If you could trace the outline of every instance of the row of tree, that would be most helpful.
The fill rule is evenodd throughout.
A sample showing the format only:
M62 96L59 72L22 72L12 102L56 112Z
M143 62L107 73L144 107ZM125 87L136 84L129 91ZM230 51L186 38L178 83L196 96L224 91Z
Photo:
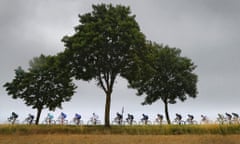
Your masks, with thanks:
M37 115L36 124L38 124L42 109L46 108L53 110L61 107L62 102L69 101L75 92L76 86L73 82L73 79L89 81L93 79L96 80L97 84L106 94L105 112L105 126L110 126L110 116L111 96L116 78L120 76L128 80L129 87L137 90L137 95L142 95L146 96L143 104L151 104L161 98L165 106L165 112L168 123L170 123L170 119L168 113L168 103L175 103L177 99L183 101L190 97L196 97L197 93L197 75L193 73L196 66L189 58L180 56L181 50L176 48L172 48L165 46L146 40L145 35L141 32L138 24L135 19L135 15L131 14L130 8L120 5L112 6L114 5L99 4L101 5L92 5L93 11L79 16L79 25L75 27L75 33L70 36L64 36L62 40L65 45L65 50L55 56L48 56L42 55L30 61L30 68L25 71L20 67L15 70L15 77L11 82L7 82L4 86L8 92L14 99L18 98L23 99L27 106L32 106L33 109L37 109Z

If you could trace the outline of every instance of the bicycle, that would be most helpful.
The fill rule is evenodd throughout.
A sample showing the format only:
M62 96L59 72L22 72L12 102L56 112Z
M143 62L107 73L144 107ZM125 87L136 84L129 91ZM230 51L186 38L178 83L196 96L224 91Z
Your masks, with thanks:
M84 124L83 120L78 119L74 118L72 118L74 119L70 121L70 124L75 125L83 125Z
M171 124L178 125L185 125L187 123L183 120L182 120L175 118L175 120L171 122L173 123Z
M60 115L56 121L55 122L56 124L67 125L68 124L68 120L67 120Z
M28 117L26 118L22 121L22 124L29 124L30 125L35 123L37 121L32 119Z
M231 121L232 124L239 124L239 115L235 113L232 113L233 117Z
M198 121L194 120L194 116L189 114L188 113L188 117L186 121L185 120L186 124L194 125L192 124L197 124L197 122Z
M207 116L203 115L201 115L202 120L201 118L200 123L201 124L212 124L213 123Z
M153 123L155 125L160 125L167 124L167 121L165 121L160 119L156 119Z
M101 123L101 121L96 119L91 119L87 121L87 125L100 125Z
M55 125L56 123L56 121L47 117L46 117L42 123L42 124Z
M122 124L127 125L137 125L137 122L134 120L127 120L122 122L124 123Z
M183 120L182 119L182 115L177 113L176 114L176 118L175 118L173 122L172 120L172 124L174 124L183 125L187 123Z
M19 124L19 120L17 120L17 118L16 118L11 117L7 118L7 123L10 124L14 125L15 124Z
M121 119L114 118L116 119L112 120L112 124L115 125L123 125L123 120Z
M228 120L223 116L225 115L219 114L218 115L218 116L216 120L215 119L215 124L227 124L228 122Z
M187 124L194 125L198 124L199 123L195 120L187 119L185 123Z
M140 125L151 125L153 123L149 120L142 120L142 119L137 123Z

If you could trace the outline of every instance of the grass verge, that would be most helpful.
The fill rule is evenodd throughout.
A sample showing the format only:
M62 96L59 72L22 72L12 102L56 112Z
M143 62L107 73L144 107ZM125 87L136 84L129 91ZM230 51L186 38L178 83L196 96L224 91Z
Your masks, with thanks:
M99 135L97 134L106 135L117 134L124 135L184 135L195 134L199 135L204 134L219 134L223 135L232 134L240 134L240 125L168 125L156 126L158 125L152 126L112 126L109 128L107 128L103 126L88 126L58 125L0 125L0 135L21 134L19 135L41 134L86 134Z

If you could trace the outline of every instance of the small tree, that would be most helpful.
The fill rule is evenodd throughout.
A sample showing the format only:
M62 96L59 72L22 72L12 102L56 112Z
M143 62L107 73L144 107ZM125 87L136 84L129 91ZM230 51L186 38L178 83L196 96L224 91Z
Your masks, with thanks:
M75 28L76 32L73 36L65 36L63 39L66 48L64 52L61 56L64 60L61 60L68 63L64 67L69 66L72 74L78 79L88 80L95 79L99 87L103 89L106 95L105 114L105 126L110 126L109 120L110 116L110 110L111 96L115 80L118 75L123 75L132 64L134 59L138 54L142 52L143 46L144 48L145 39L144 35L140 32L140 28L135 20L135 16L131 15L130 8L119 5L115 7L111 5L100 4L102 5L93 5L93 12L78 16L80 19L80 24Z
M168 112L168 104L175 104L177 99L184 101L187 99L187 96L195 98L197 94L197 75L193 73L193 72L196 67L190 59L185 57L180 56L182 50L174 48L170 48L166 46L159 45L155 43L149 43L147 44L150 49L152 49L151 60L147 62L151 67L151 72L150 70L151 75L149 75L149 69L141 69L143 70L142 74L138 78L133 80L129 80L132 88L136 88L138 91L138 95L146 94L145 100L142 104L151 104L156 101L160 99L163 101L165 108L165 113L168 124L170 124L170 120Z
M32 106L33 109L37 109L36 125L38 124L40 117L41 113L44 108L48 108L49 110L53 110L58 107L61 108L61 104L65 101L69 101L74 93L75 85L73 84L69 74L62 69L57 66L58 62L56 57L50 56L46 56L42 55L30 61L30 68L26 72L20 67L15 70L15 77L12 82L7 82L4 86L10 95L15 99L19 98L24 100L25 104L28 106Z

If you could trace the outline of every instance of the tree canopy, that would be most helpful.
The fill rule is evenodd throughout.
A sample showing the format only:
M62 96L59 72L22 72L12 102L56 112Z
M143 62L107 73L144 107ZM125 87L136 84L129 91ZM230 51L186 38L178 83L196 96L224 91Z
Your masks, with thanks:
M58 107L61 108L61 104L65 101L69 101L74 93L74 90L76 87L72 82L70 75L64 70L59 68L57 59L53 56L46 56L42 55L39 57L37 57L30 61L30 68L26 72L20 67L15 70L15 77L11 82L7 82L4 86L10 95L15 99L19 98L23 100L27 106L32 106L33 109L37 109L37 115L36 124L38 124L40 116L42 109L48 108L49 110L53 110Z
M135 15L131 15L131 12L129 7L118 5L114 6L110 4L109 5L103 4L98 5L92 5L93 11L79 16L79 20L80 24L75 27L75 33L71 36L65 36L62 40L65 44L66 49L61 55L65 62L65 67L68 67L70 70L72 75L77 79L84 80L88 80L95 79L99 87L103 89L106 95L105 114L105 126L109 126L109 120L111 96L115 80L118 75L126 76L128 70L133 64L135 59L141 54L143 55L143 51L145 42L145 36L140 30L139 26L135 19Z
M168 104L176 103L177 99L181 101L185 101L189 97L195 98L197 94L197 75L193 73L196 67L193 62L189 58L180 56L181 50L176 48L172 48L154 43L148 41L147 46L152 49L151 60L148 62L151 67L151 73L149 76L149 69L141 69L143 70L142 74L137 78L139 79L130 80L130 84L132 88L138 89L138 95L142 95L145 94L146 96L143 104L151 104L156 101L160 99L162 100L165 106L165 113L168 123L170 123L170 119L168 113Z

